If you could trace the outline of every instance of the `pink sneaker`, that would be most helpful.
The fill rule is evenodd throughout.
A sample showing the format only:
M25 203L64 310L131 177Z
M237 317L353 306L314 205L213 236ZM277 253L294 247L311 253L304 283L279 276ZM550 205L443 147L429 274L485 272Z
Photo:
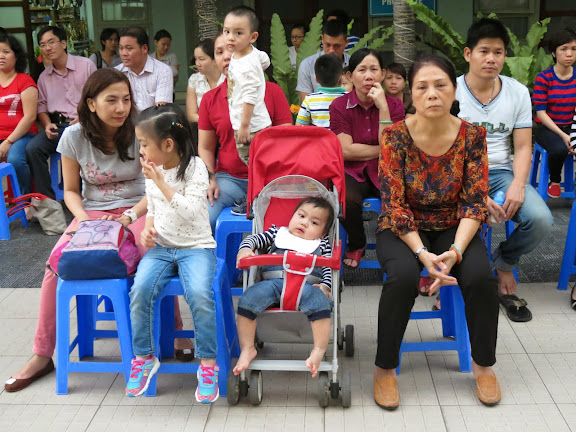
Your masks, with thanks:
M211 367L207 367L200 364L197 372L198 386L195 393L196 400L201 403L206 404L210 404L217 400L219 396L218 377L218 373L219 369L217 365Z
M129 380L126 387L126 395L129 397L134 397L142 395L147 389L151 379L160 367L160 362L154 355L150 358L145 360L141 360L134 358L132 361L132 365Z

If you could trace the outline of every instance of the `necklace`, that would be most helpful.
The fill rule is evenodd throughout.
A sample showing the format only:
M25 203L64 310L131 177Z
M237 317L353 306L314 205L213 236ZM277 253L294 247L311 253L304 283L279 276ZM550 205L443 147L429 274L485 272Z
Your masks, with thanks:
M475 92L470 85L467 80L466 75L464 76L465 82L468 88L477 101L481 104L483 108L487 106L493 99L495 89L496 81L496 77L493 81L493 84L489 99L486 103L482 103L478 97L477 97Z

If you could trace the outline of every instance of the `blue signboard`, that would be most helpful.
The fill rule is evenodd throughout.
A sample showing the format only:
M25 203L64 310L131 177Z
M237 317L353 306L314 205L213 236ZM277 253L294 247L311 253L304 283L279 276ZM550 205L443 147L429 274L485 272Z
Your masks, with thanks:
M394 0L369 0L369 15L373 17L393 16L393 8ZM436 13L436 0L419 0L420 3L423 4Z

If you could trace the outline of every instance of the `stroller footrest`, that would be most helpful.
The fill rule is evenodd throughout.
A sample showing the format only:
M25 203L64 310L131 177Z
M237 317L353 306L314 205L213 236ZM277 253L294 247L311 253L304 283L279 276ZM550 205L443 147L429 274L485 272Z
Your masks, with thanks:
M302 371L307 372L309 371L305 364L305 360L254 360L250 363L249 370L261 370L284 371ZM324 361L320 363L319 371L332 371L333 367L331 362Z

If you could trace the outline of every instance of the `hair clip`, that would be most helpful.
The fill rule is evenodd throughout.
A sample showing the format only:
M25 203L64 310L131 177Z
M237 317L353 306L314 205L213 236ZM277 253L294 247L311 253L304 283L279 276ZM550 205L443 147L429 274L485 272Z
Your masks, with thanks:
M172 126L176 126L182 129L184 128L182 124L178 122L172 122L171 124Z

